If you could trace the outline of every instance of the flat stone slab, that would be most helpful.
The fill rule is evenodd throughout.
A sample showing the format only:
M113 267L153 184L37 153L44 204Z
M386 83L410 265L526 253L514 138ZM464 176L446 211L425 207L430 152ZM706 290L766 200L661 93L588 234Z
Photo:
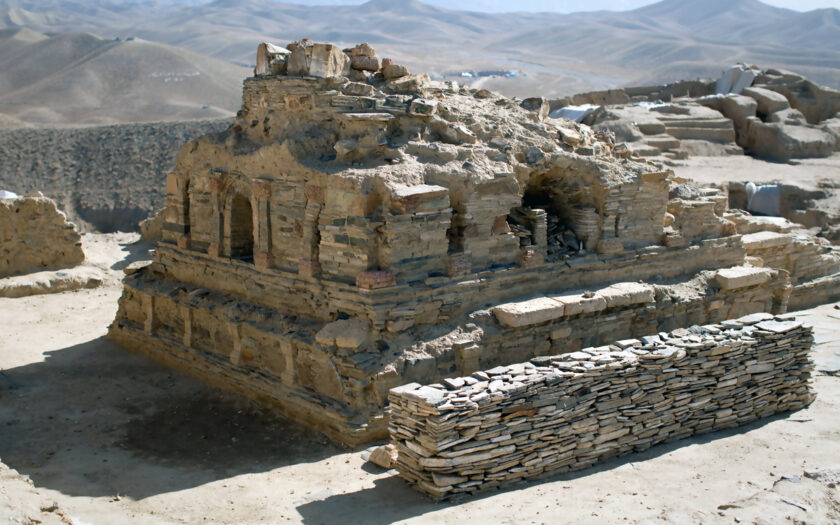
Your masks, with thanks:
M777 321L769 320L757 323L755 326L760 329L776 333L785 333L802 326L802 323L797 321Z
M747 251L786 246L792 243L792 238L790 234L767 231L763 231L742 236L742 243Z
M512 328L516 328L538 324L561 318L564 314L565 304L547 297L540 297L530 300L521 302L509 303L494 307L492 311L501 324Z
M737 321L743 325L752 325L760 322L767 321L771 321L775 319L775 317L773 314L765 313L757 313L741 317Z
M565 305L564 315L569 316L585 313L597 312L607 308L607 303L605 298L594 294L590 297L587 297L583 294L571 294L573 295L553 296L550 298Z
M623 282L614 284L606 288L600 290L596 293L605 299L608 308L653 302L655 299L655 295L653 287L646 284L630 282Z
M730 290L759 285L769 281L772 275L771 271L766 269L750 267L732 267L734 268L723 269L718 271L715 278L718 284L722 290Z
M0 297L15 298L35 295L57 293L74 290L96 288L104 282L104 275L99 269L84 266L54 271L45 271L0 279Z

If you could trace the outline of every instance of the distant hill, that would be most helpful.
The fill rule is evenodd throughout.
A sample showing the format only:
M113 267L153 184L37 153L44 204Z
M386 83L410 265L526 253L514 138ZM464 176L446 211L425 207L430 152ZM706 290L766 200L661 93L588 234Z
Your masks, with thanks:
M820 83L840 89L840 10L824 9L804 13L773 7L756 0L666 0L627 12L491 14L443 9L414 0L373 0L360 5L309 6L265 0L217 0L202 4L160 1L146 3L115 0L0 0L0 28L27 28L17 39L29 39L32 46L47 46L33 31L47 34L88 32L108 39L121 38L121 43L100 42L101 54L69 79L94 83L97 89L79 88L75 97L97 92L103 68L122 75L133 69L120 70L114 65L123 59L140 62L146 73L131 78L142 85L93 119L104 118L110 110L122 110L119 119L140 115L160 104L166 112L194 117L203 115L196 108L207 106L232 110L234 106L220 101L229 85L232 100L261 40L282 44L305 37L347 45L365 41L374 45L381 56L390 56L413 69L514 95L556 96L596 89L716 76L735 61L797 71ZM199 71L200 77L184 78L176 89L157 90L148 75L155 71L173 73ZM0 60L21 47L19 40L10 47L0 38ZM55 91L40 86L34 92L45 104ZM0 112L6 112L21 99L7 101L0 96ZM242 67L229 69L205 57L214 57ZM51 105L43 114L46 121L59 109ZM510 70L510 75L491 74ZM203 56L187 55L185 49ZM0 68L0 76L11 75Z
M239 106L242 79L248 75L248 70L220 59L204 56L178 47L136 39L129 41L106 40L88 33L63 33L50 37L25 28L0 31L0 112L26 122L41 124L99 124L169 120L185 120L231 116Z

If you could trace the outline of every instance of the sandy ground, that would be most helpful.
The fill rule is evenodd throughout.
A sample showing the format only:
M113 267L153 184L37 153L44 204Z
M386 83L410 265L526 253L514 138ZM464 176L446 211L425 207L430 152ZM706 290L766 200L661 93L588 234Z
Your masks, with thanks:
M0 523L344 523L585 523L589 522L758 523L838 523L840 513L840 377L819 373L814 381L818 399L807 409L771 418L743 428L662 445L643 453L616 459L584 471L444 504L433 503L416 493L393 473L364 463L363 450L343 451L313 432L240 399L211 389L120 348L104 337L120 296L118 280L127 262L144 257L144 247L128 244L135 236L118 234L84 236L88 264L107 270L113 278L97 289L0 301ZM840 356L840 311L830 304L800 314L816 327L816 358L820 367Z

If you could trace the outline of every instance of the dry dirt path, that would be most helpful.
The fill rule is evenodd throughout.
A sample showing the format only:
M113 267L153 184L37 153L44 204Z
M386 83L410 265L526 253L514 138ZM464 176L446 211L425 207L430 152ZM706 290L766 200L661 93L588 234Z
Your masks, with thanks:
M115 279L99 289L0 301L0 522L21 523L342 523L554 523L624 522L741 523L835 523L840 520L840 492L825 475L817 482L803 473L831 467L840 476L840 377L818 374L815 385L819 397L811 407L739 429L658 446L642 454L615 459L588 470L443 505L424 500L392 473L364 464L361 450L346 451L329 444L319 435L253 405L204 386L124 350L104 338L121 293ZM126 244L131 238L124 235L84 235L89 262L118 276L125 260L142 257L142 248ZM816 327L818 363L840 357L840 311L830 304L800 314Z

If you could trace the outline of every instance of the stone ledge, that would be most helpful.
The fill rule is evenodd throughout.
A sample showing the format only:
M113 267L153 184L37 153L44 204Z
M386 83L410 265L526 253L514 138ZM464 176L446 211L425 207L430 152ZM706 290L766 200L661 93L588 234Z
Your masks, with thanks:
M750 251L786 246L792 243L792 238L790 234L767 231L757 232L758 233L747 234L742 236L742 242L745 248Z
M493 308L492 311L498 320L504 325L513 328L518 328L537 324L557 319L563 316L564 310L564 304L548 297L541 297L525 301L505 304Z
M640 283L625 282L612 285L594 292L547 297L540 297L525 301L508 303L496 306L492 311L500 323L511 328L517 328L534 325L574 315L597 312L607 308L620 307L653 302L655 298L654 290L652 286Z
M645 284L628 282L617 283L598 291L597 294L605 298L608 308L653 302L655 298L654 294L654 290L652 286Z
M772 276L773 271L767 269L741 266L743 267L736 267L719 270L716 274L716 281L722 290L730 290L748 287L762 284L768 282Z

